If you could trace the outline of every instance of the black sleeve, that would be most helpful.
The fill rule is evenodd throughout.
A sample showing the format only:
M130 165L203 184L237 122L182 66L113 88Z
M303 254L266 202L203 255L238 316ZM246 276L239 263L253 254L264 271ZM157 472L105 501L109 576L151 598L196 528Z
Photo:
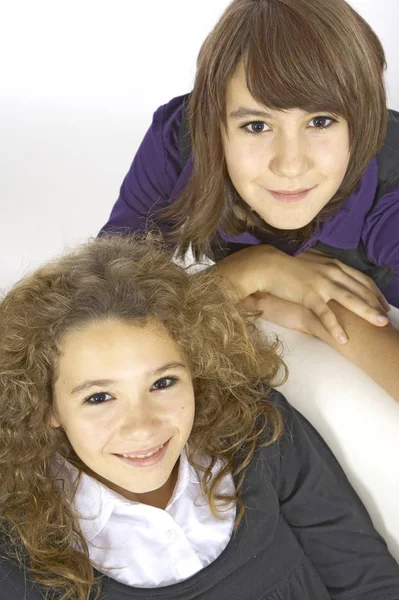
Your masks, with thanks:
M36 586L34 586L27 576L24 570L16 565L0 557L0 600L44 600L44 597Z
M376 531L366 510L334 456L318 433L304 417L282 399L280 403L285 419L285 431L280 441L280 466L277 485L282 514L291 527L302 546L305 553L314 566L333 600L399 600L399 566L387 549L386 543Z

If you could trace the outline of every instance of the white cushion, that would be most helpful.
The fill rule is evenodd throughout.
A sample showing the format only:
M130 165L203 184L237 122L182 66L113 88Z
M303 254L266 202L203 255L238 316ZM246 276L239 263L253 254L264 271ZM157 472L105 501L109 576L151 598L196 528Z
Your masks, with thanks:
M313 337L263 321L262 326L268 332L276 332L285 346L284 358L290 372L288 380L280 389L292 405L300 411L318 430L331 448L369 512L376 528L386 540L391 552L399 563L399 404L359 368L326 344ZM399 309L392 309L389 315L392 322L399 328Z

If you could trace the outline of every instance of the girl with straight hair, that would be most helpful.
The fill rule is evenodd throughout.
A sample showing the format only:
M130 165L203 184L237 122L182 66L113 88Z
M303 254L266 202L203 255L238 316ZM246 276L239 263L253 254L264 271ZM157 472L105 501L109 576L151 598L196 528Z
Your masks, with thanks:
M96 239L27 276L10 291L0 306L0 597L5 600L123 600L243 600L332 600L399 600L399 568L331 452L316 431L272 386L286 377L276 342L262 338L251 317L235 306L217 270L209 269L192 276L171 260L172 255L153 240L124 235Z
M233 0L204 42L198 57L195 85L191 93L173 99L155 112L153 121L131 165L109 220L102 231L142 231L156 223L164 232L166 241L183 257L190 246L197 260L205 255L214 260L249 308L264 311L265 318L317 335L347 355L375 377L372 366L367 364L363 348L373 345L378 355L391 362L399 350L399 337L387 323L388 302L399 308L399 114L387 109L384 82L385 55L381 43L366 21L344 0ZM398 389L399 380L391 388Z

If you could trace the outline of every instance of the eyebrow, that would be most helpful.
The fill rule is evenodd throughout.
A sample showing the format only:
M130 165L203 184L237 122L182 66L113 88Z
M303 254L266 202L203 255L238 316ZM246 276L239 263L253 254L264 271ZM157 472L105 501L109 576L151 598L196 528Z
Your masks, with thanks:
M97 380L88 380L74 387L70 393L70 395L75 395L83 391L85 391L93 387L102 387L109 386L118 382L114 379L99 379ZM177 362L171 362L165 364L158 368L152 371L148 371L145 375L152 376L157 376L170 369L181 369L186 370L187 368L183 363Z
M241 107L237 109L230 112L228 116L232 119L240 119L250 117L272 118L271 114L263 111L252 108L246 107Z

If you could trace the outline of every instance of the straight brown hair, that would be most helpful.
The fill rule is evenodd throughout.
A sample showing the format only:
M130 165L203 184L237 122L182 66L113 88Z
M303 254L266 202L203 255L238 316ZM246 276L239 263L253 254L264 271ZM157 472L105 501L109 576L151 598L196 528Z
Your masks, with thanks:
M386 134L387 112L384 72L386 66L384 50L377 36L361 16L343 0L233 0L203 44L198 57L196 77L188 108L188 114L194 164L191 178L177 201L163 212L161 217L173 225L169 238L178 247L180 256L184 255L191 243L196 258L209 253L211 240L218 228L229 234L239 234L251 227L296 240L307 239L321 222L333 214L345 198L354 191L371 159L382 146ZM294 231L281 231L270 226L254 213L238 194L228 176L223 149L221 127L227 126L226 105L227 87L241 60L244 64L248 89L256 101L270 109L284 110L298 108L310 112L327 111L348 120L350 140L350 160L346 174L336 194L309 225Z

